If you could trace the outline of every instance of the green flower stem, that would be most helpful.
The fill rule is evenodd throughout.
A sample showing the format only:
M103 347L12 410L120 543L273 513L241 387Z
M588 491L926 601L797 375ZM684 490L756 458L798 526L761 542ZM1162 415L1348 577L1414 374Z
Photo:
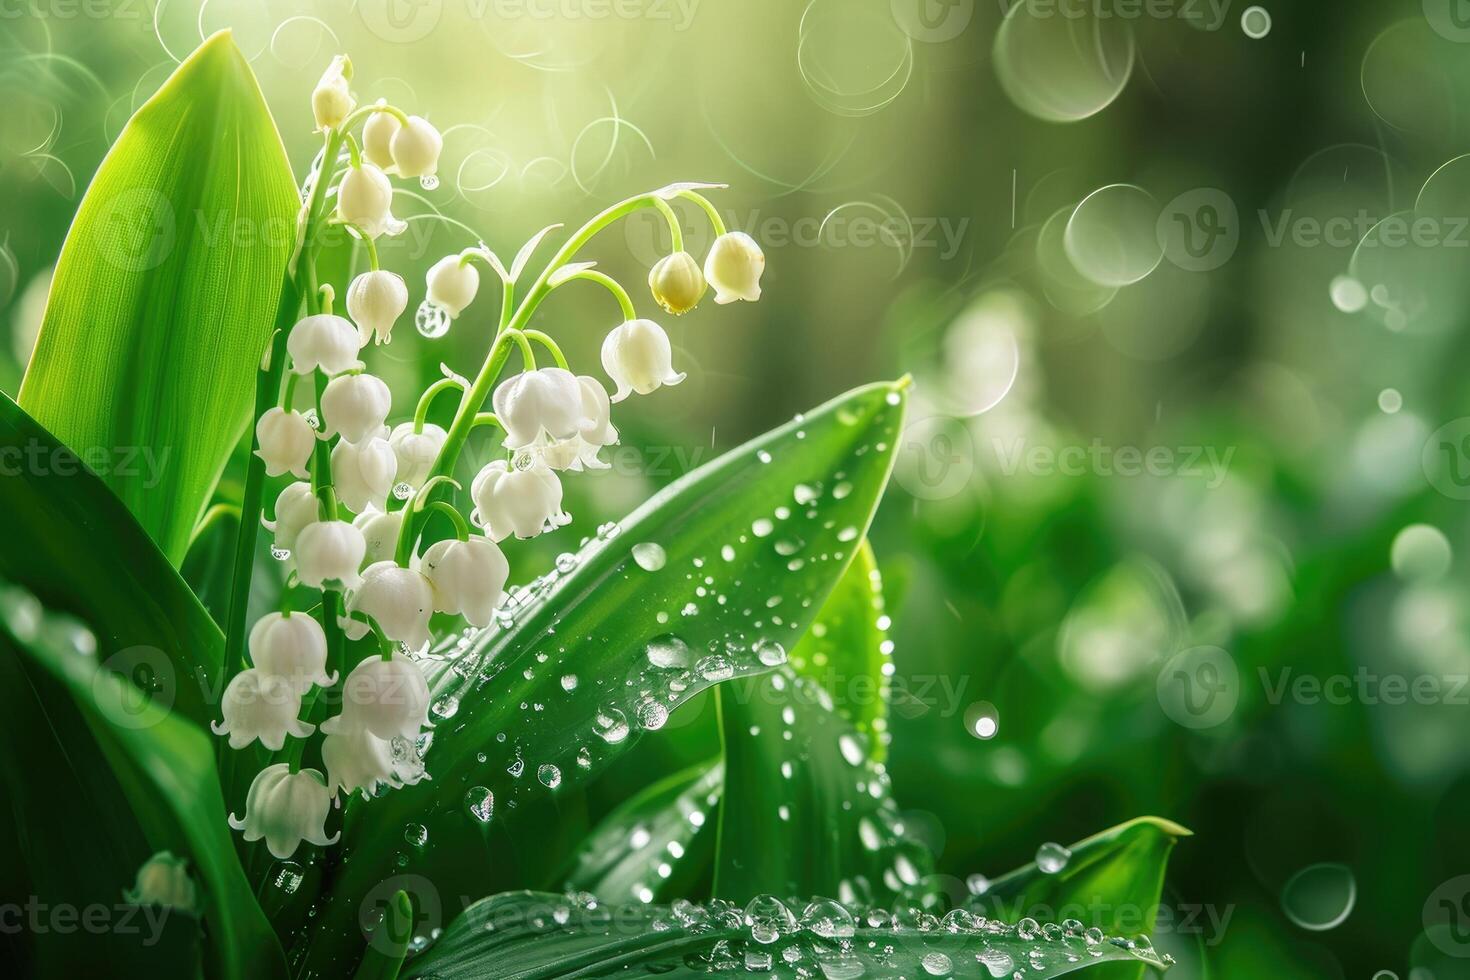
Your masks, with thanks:
M521 332L525 337L540 344L550 352L558 367L564 370L569 370L568 362L560 348L551 337L542 331L529 329Z
M477 413L471 425L471 429L483 426L492 426L503 432L505 431L504 425L500 421L494 413L486 412Z
M361 153L357 141L349 131L345 135L345 140L349 154L350 166L354 169L359 169L362 164Z
M314 277L312 258L326 200L330 170L340 150L343 136L340 131L327 132L319 175L306 206L306 218L292 266L285 271L275 318L276 329L258 381L254 420L275 404L280 393L288 336L298 317L303 299L302 283L309 277ZM234 565L230 603L226 623L222 683L233 677L243 663L250 585L264 492L265 474L264 460L252 454L248 465ZM258 442L252 441L252 451L259 448Z
M613 278L599 271L589 269L570 275L560 282L558 286L576 280L584 280L593 282L603 285L617 299L625 322L636 319L636 312L630 297L626 290Z
M523 364L523 370L528 371L538 370L534 351L525 333L519 330L509 330L503 335L508 337L516 344L520 351Z
M468 540L470 533L468 525L458 510L445 500L437 500L428 504L425 509L426 514L440 513L447 517L454 526L457 539L462 542Z
M350 114L339 127L339 131L344 132L351 129L374 113L387 113L399 121L401 125L408 126L408 116L398 108L388 104L375 104L360 107Z
M286 371L287 375L284 388L284 392L281 399L281 407L288 411L291 411L296 389L300 376L295 370Z
M676 253L684 251L684 241L682 228L677 216L668 203L661 198L654 198L654 205L664 217L668 225L671 236L671 252Z
M374 240L364 232L362 228L353 222L337 222L332 222L351 231L359 242L365 246L368 253L371 271L380 271L379 255Z
M657 207L658 198L650 193L627 199L609 207L592 218L566 241L538 276L531 288L512 315L506 316L511 302L503 303L500 329L475 380L464 396L429 477L452 475L469 435L509 356L508 334L521 331L530 321L540 304L552 290L550 279L599 233L621 218L647 207ZM412 520L404 519L397 550L400 565L406 565L405 555L411 553L413 541Z
M728 232L722 218L712 202L702 195L691 190L678 191L679 196L692 201L701 207L709 218L716 236L722 236Z
M417 405L413 419L413 432L422 433L430 406L437 395L450 388L457 388L463 393L465 384L457 378L442 378L429 386L421 396Z

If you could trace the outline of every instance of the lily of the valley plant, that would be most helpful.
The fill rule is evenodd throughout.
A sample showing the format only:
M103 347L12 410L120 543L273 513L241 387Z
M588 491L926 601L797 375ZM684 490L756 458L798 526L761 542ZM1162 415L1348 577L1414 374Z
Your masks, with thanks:
M513 572L499 543L555 531L573 520L562 508L564 477L605 468L598 451L618 441L612 404L682 382L667 333L657 322L639 316L628 290L579 256L596 234L635 211L654 207L668 221L673 251L649 272L652 299L675 316L693 309L713 285L717 303L758 300L765 256L749 235L728 232L704 191L719 185L681 183L619 202L592 218L568 238L523 293L518 291L524 268L553 225L529 241L509 270L483 242L444 257L431 267L417 318L424 333L440 333L452 320L485 334L487 354L472 378L449 371L415 399L398 399L383 380L365 372L360 355L369 344L388 344L411 295L403 277L380 266L375 239L402 233L406 223L393 215L393 177L412 178L433 189L443 140L433 123L384 102L359 106L350 91L351 61L339 55L312 94L312 108L324 145L304 188L298 250L292 274L305 314L274 338L262 364L252 467L248 482L227 639L228 681L215 730L233 752L258 742L275 752L292 743L287 760L265 767L252 781L243 815L229 821L248 841L263 840L276 859L290 858L302 843L333 844L325 828L332 806L354 792L366 797L430 777L413 745L429 724L429 689L417 659L431 643L430 618L436 612L460 616L472 627L488 627ZM575 371L552 337L527 325L550 294L575 281L599 285L615 298L620 319L611 323L600 351L603 376ZM246 614L257 515L298 583L322 591L315 610L280 608L247 625ZM323 282L316 275L322 231L339 224L365 247L371 267L348 283ZM703 264L684 251L681 225L669 202L677 197L694 201L713 224L715 240ZM464 488L452 478L471 438L490 440L504 451ZM476 317L481 265L494 274L499 286L498 320ZM338 688L340 712L314 724L311 709L324 689ZM432 403L443 396L458 400L448 429L426 421ZM345 639L377 638L377 653L347 664ZM422 547L427 524L440 520L453 536ZM287 480L264 515L267 480ZM301 765L312 740L325 772ZM465 491L473 506L466 514L454 503L453 490ZM340 286L346 317L334 308Z

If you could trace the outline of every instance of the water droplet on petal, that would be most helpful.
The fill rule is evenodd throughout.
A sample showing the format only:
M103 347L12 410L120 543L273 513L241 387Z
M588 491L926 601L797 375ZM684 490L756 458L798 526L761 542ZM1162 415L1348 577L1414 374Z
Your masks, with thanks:
M449 330L451 318L447 310L426 299L418 308L415 315L415 324L418 331L422 336L432 339L444 336Z

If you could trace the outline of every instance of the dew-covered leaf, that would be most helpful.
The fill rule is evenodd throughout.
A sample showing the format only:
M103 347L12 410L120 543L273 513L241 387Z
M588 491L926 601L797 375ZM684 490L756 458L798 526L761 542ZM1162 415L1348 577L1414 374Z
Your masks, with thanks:
M26 750L9 754L0 769L7 806L17 810L27 843L13 855L40 902L82 910L104 907L114 928L40 934L36 975L83 975L108 962L112 975L188 975L196 972L194 962L179 964L152 947L158 937L153 924L199 937L199 926L188 913L151 908L127 912L123 894L133 888L138 869L155 853L165 851L183 859L196 888L203 926L202 944L211 977L285 977L286 962L236 857L227 824L211 738L179 714L149 700L126 679L102 667L97 635L76 621L48 613L28 590L0 581L0 707L9 744Z
M718 682L773 670L802 636L863 538L891 470L903 413L904 384L880 384L857 389L724 456L664 489L620 524L603 528L576 553L558 559L557 570L509 599L503 623L465 641L436 672L431 720L437 723L423 760L432 779L349 808L344 829L345 859L311 945L312 963L340 963L361 954L357 908L364 895L394 875L416 875L447 904L490 891L489 882L515 878L521 861L544 861L555 826L537 806L600 770L644 732L662 727L671 710Z
M991 881L986 891L972 900L968 908L977 913L1014 922L1024 917L1060 920L1073 919L1110 933L1147 934L1153 931L1169 855L1178 840L1192 833L1180 825L1161 818L1143 817L1124 823L1068 847L1046 844L1038 850L1038 860ZM1104 972L1112 980L1129 980L1140 975L1135 967L1123 965Z
M818 977L833 978L954 977L987 980L1021 974L1028 980L1044 980L1111 963L1143 964L1163 970L1167 965L1155 955L1100 935L1069 934L1056 927L1022 934L1014 927L979 921L963 912L953 913L942 922L896 925L886 913L863 913L820 898L806 906L761 895L745 908L730 903L612 906L547 894L523 892L494 896L470 906L428 953L407 965L406 976L447 980L492 976L522 980L652 974L665 977L752 976L780 980Z
M19 403L93 468L130 509L170 562L177 566L226 460L250 421L257 366L271 331L282 275L293 242L299 201L282 145L250 68L227 32L207 39L133 116L101 164L84 197L59 257L41 330L20 391Z

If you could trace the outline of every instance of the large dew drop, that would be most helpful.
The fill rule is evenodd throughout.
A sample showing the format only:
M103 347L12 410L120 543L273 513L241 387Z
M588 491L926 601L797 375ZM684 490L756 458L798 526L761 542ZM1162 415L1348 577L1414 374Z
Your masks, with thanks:
M1356 882L1351 870L1341 864L1315 864L1303 869L1288 880L1282 891L1281 900L1283 911L1297 926L1312 931L1326 931L1341 925L1353 911L1356 901Z
M418 308L415 315L415 324L418 331L424 337L433 339L441 337L447 334L452 319L447 310L426 300Z
M665 550L657 543L643 542L633 545L632 550L633 558L640 568L653 573L663 568L667 559Z
M598 736L610 744L616 744L625 740L629 733L629 726L626 717L621 710L611 706L600 709L594 719L594 728Z
M1041 845L1038 849L1035 856L1035 862L1039 870L1047 874L1056 874L1065 869L1071 858L1071 852L1060 844L1049 842Z
M493 817L494 805L493 793L487 788L483 786L475 786L466 791L465 802L470 813L474 818L482 823L489 823Z

